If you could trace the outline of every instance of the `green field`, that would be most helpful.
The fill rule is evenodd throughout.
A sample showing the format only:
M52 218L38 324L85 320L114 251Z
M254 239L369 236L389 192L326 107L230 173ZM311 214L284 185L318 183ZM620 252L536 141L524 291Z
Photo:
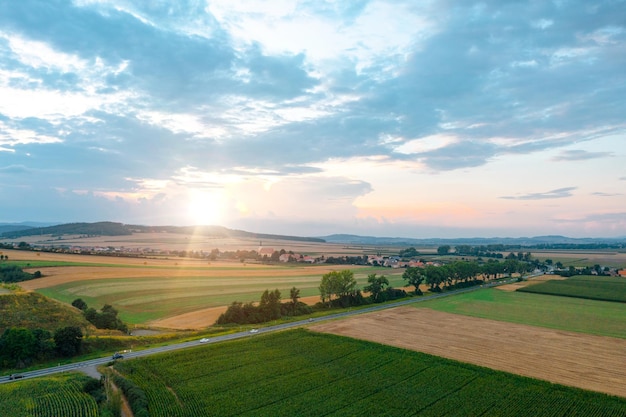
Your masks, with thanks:
M610 302L517 292L509 292L496 289L486 289L415 304L415 308L428 308L451 313L543 327L613 337L626 338L626 309L623 304Z
M237 274L238 269L230 267L223 276L177 276L165 271L161 274L155 268L154 276L141 278L125 277L76 281L36 290L41 294L66 303L70 303L77 298L81 298L91 307L100 308L105 304L113 305L119 311L121 319L130 324L141 324L149 321L190 312L205 308L228 305L235 301L247 302L258 301L264 290L279 288L285 301L289 296L289 289L295 286L301 290L300 297L319 296L319 286L323 273L314 267L310 268L311 275L290 275L290 267L275 267L276 275L272 276L255 275L253 268L241 266L241 275ZM380 268L355 268L355 277L361 289L366 284L367 274L394 272L386 275L393 286L401 286L405 284L401 277L401 272Z
M256 337L251 339L218 344L118 363L114 367L143 389L148 397L150 416L347 416L432 416L455 415L508 416L621 416L626 414L626 399L575 389L405 350L333 335L319 334L300 329Z
M0 385L0 416L15 417L96 417L100 415L95 399L82 391L83 384L89 378L81 374L68 375L41 378Z
M575 276L562 280L553 280L526 287L516 290L522 292L544 294L608 301L612 301L626 303L626 279L617 277L587 276Z

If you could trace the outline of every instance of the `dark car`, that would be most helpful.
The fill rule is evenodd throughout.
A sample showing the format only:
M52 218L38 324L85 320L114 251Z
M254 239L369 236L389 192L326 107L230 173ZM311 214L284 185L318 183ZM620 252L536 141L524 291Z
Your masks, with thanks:
M23 378L24 376L20 374L12 374L9 376L9 380L14 380Z
M112 357L113 360L119 359L123 359L123 355L119 354L120 353L115 353Z

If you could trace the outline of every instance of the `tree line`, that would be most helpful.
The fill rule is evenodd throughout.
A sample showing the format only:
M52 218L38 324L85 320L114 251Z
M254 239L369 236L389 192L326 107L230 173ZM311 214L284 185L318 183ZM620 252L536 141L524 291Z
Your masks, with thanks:
M0 337L0 363L3 368L22 368L28 366L34 361L43 361L52 359L56 357L70 357L79 354L81 350L83 333L79 326L68 326L57 329L53 334L49 330L40 329L14 328L15 327L7 328Z
M253 324L271 321L278 319L284 316L296 316L308 314L313 312L312 308L299 300L300 296L300 290L293 286L290 291L290 296L289 301L281 302L282 295L278 289L271 291L266 289L263 293L258 303L251 302L245 303L237 301L233 302L227 309L217 320L217 324L226 324L230 323L241 324Z
M491 260L482 264L477 261L456 261L439 266L431 265L427 265L424 267L410 267L405 270L403 277L409 284L415 287L416 294L421 294L419 287L422 283L427 284L431 292L439 292L443 290L456 289L483 283L485 279L496 279L502 275L506 275L510 276L518 272L522 276L536 268L532 264L514 259L507 259L503 262Z
M277 289L270 291L266 289L258 303L251 302L245 303L234 301L218 319L217 324L237 323L242 324L254 324L278 319L286 315L296 316L334 307L342 308L382 302L403 298L409 295L402 289L393 288L385 275L370 274L367 278L367 283L362 292L357 286L353 271L347 270L331 271L322 276L319 286L320 302L311 307L298 301L300 289L292 287L289 302L281 303L281 292ZM455 261L441 266L429 265L422 267L407 267L402 276L409 286L414 286L414 295L422 295L420 284L427 284L430 292L439 292L482 284L485 279L496 279L500 276L519 273L520 277L536 268L532 263L518 260L516 255L502 262L491 259L483 264L476 261ZM364 297L363 291L369 294Z

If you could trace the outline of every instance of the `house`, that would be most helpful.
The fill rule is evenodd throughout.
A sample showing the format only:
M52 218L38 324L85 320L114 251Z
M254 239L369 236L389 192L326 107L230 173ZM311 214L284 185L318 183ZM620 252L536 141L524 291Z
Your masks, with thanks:
M258 253L261 257L265 255L269 257L271 257L274 252L275 252L274 248L264 247L259 247Z

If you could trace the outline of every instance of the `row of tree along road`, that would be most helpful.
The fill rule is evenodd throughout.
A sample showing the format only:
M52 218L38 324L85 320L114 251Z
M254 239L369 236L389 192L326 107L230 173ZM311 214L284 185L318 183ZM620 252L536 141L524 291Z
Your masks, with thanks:
M261 323L278 319L284 316L296 316L309 314L331 308L343 308L384 302L422 294L421 285L426 284L432 293L459 289L481 284L490 279L496 279L503 275L519 274L520 278L535 268L532 264L514 259L508 259L503 262L491 260L482 264L477 261L455 261L442 265L426 265L422 267L407 267L402 276L409 286L415 287L411 295L403 289L393 288L385 275L370 274L367 278L367 285L360 290L352 270L331 271L323 275L319 285L320 302L311 307L299 301L301 291L294 287L290 290L290 301L282 302L282 293L278 290L265 290L258 303L251 302L245 303L234 301L218 319L217 324L226 324L230 323L245 324Z

